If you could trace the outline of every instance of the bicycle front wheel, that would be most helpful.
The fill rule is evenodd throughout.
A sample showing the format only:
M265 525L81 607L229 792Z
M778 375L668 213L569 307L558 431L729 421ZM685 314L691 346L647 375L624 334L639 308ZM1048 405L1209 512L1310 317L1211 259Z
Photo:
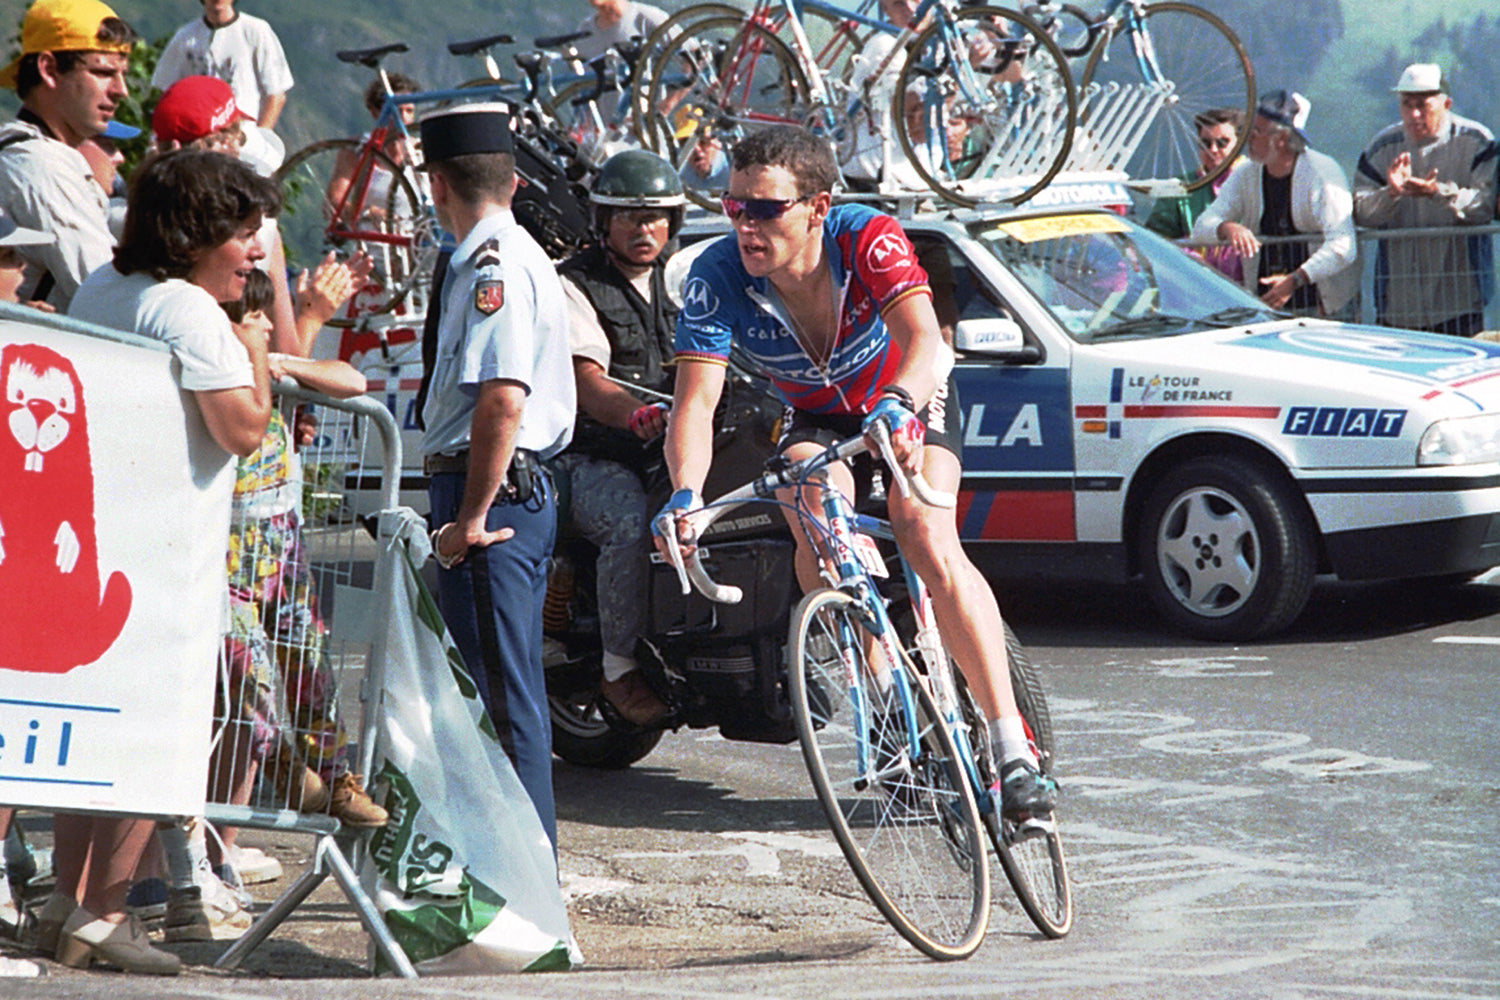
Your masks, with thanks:
M1217 15L1186 3L1158 2L1145 7L1139 32L1131 30L1128 22L1114 26L1111 35L1093 50L1083 72L1082 90L1089 94L1092 85L1140 86L1144 82L1165 88L1164 102L1124 169L1136 180L1184 178L1188 191L1204 186L1233 165L1244 143L1255 105L1254 75L1249 57L1239 39ZM1213 109L1239 110L1246 116L1237 142L1218 170L1199 178L1197 115Z
M424 296L436 249L434 225L405 170L379 149L366 148L358 139L330 139L309 145L290 157L273 176L283 195L283 209L278 219L290 269L313 267L331 249L345 255L362 249L371 256L375 266L369 282L358 294L353 308L361 315L395 312L408 298ZM351 325L347 309L329 325Z
M1046 186L1064 165L1072 145L1078 108L1067 60L1058 45L1027 16L1013 10L982 6L966 8L932 23L908 44L894 93L892 118L902 151L913 170L942 198L968 208L997 199L1020 205Z
M904 938L930 957L946 960L966 958L978 948L987 926L990 897L989 864L977 806L952 739L923 687L913 683L910 714L896 691L905 678L867 661L869 634L860 623L860 604L843 591L824 589L807 596L798 607L791 630L789 687L800 743L812 783L846 859L877 908ZM889 683L876 683L883 672Z
M1045 823L1018 824L988 810L983 818L1003 870L1026 914L1046 937L1059 939L1070 931L1072 920L1072 903L1065 856L1055 814ZM1038 675L1008 622L1004 627L1011 682L1017 705L1038 750L1042 772L1051 774L1056 754L1051 718ZM960 673L955 668L954 675L961 697L961 710L972 734L976 763L982 783L989 788L998 778L984 719Z

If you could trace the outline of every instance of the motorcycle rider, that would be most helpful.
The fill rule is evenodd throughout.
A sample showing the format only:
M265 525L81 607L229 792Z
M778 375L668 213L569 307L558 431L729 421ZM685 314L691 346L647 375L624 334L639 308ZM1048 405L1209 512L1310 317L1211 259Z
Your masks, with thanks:
M565 514L577 531L599 548L597 601L603 657L602 693L623 719L640 727L660 723L669 711L638 670L634 655L636 638L644 633L651 543L643 476L648 442L665 433L673 384L666 363L672 359L676 309L666 293L663 252L681 225L686 201L677 172L661 157L643 150L628 150L612 156L602 166L590 192L596 243L557 266L568 298L570 342L579 408L572 445L554 461L554 471L570 481Z

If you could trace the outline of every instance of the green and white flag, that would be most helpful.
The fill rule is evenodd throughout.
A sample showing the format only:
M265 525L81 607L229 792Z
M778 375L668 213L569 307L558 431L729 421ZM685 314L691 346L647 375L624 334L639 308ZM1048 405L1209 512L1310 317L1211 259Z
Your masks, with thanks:
M385 679L377 714L374 776L391 820L372 836L360 876L393 936L420 973L441 975L566 970L581 962L561 895L552 847L531 802L503 750L460 655L418 570L431 552L423 520L409 509L381 512L382 550L376 566L376 610L384 618L372 651L372 672Z

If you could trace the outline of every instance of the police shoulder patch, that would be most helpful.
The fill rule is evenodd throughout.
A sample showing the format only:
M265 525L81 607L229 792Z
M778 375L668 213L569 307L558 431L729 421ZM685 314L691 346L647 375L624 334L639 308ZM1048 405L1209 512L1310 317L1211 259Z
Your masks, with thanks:
M475 283L474 300L475 308L484 315L491 315L500 309L504 303L504 282L500 280L483 280Z

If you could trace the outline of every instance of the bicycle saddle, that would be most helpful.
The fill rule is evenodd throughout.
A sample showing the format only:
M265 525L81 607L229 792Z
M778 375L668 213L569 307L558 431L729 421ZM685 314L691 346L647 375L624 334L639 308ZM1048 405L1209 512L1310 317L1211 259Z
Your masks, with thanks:
M561 35L553 36L539 37L534 40L534 44L539 47L551 49L566 46L573 42L589 36L592 32L584 31L579 31Z
M452 42L448 43L447 48L450 53L457 56L471 55L497 44L513 44L515 40L513 36L506 34L499 34L471 40Z
M364 49L345 50L336 52L336 57L341 61L360 64L372 69L377 67L380 59L386 55L394 53L403 53L408 51L408 46L403 43L394 43L388 45Z

